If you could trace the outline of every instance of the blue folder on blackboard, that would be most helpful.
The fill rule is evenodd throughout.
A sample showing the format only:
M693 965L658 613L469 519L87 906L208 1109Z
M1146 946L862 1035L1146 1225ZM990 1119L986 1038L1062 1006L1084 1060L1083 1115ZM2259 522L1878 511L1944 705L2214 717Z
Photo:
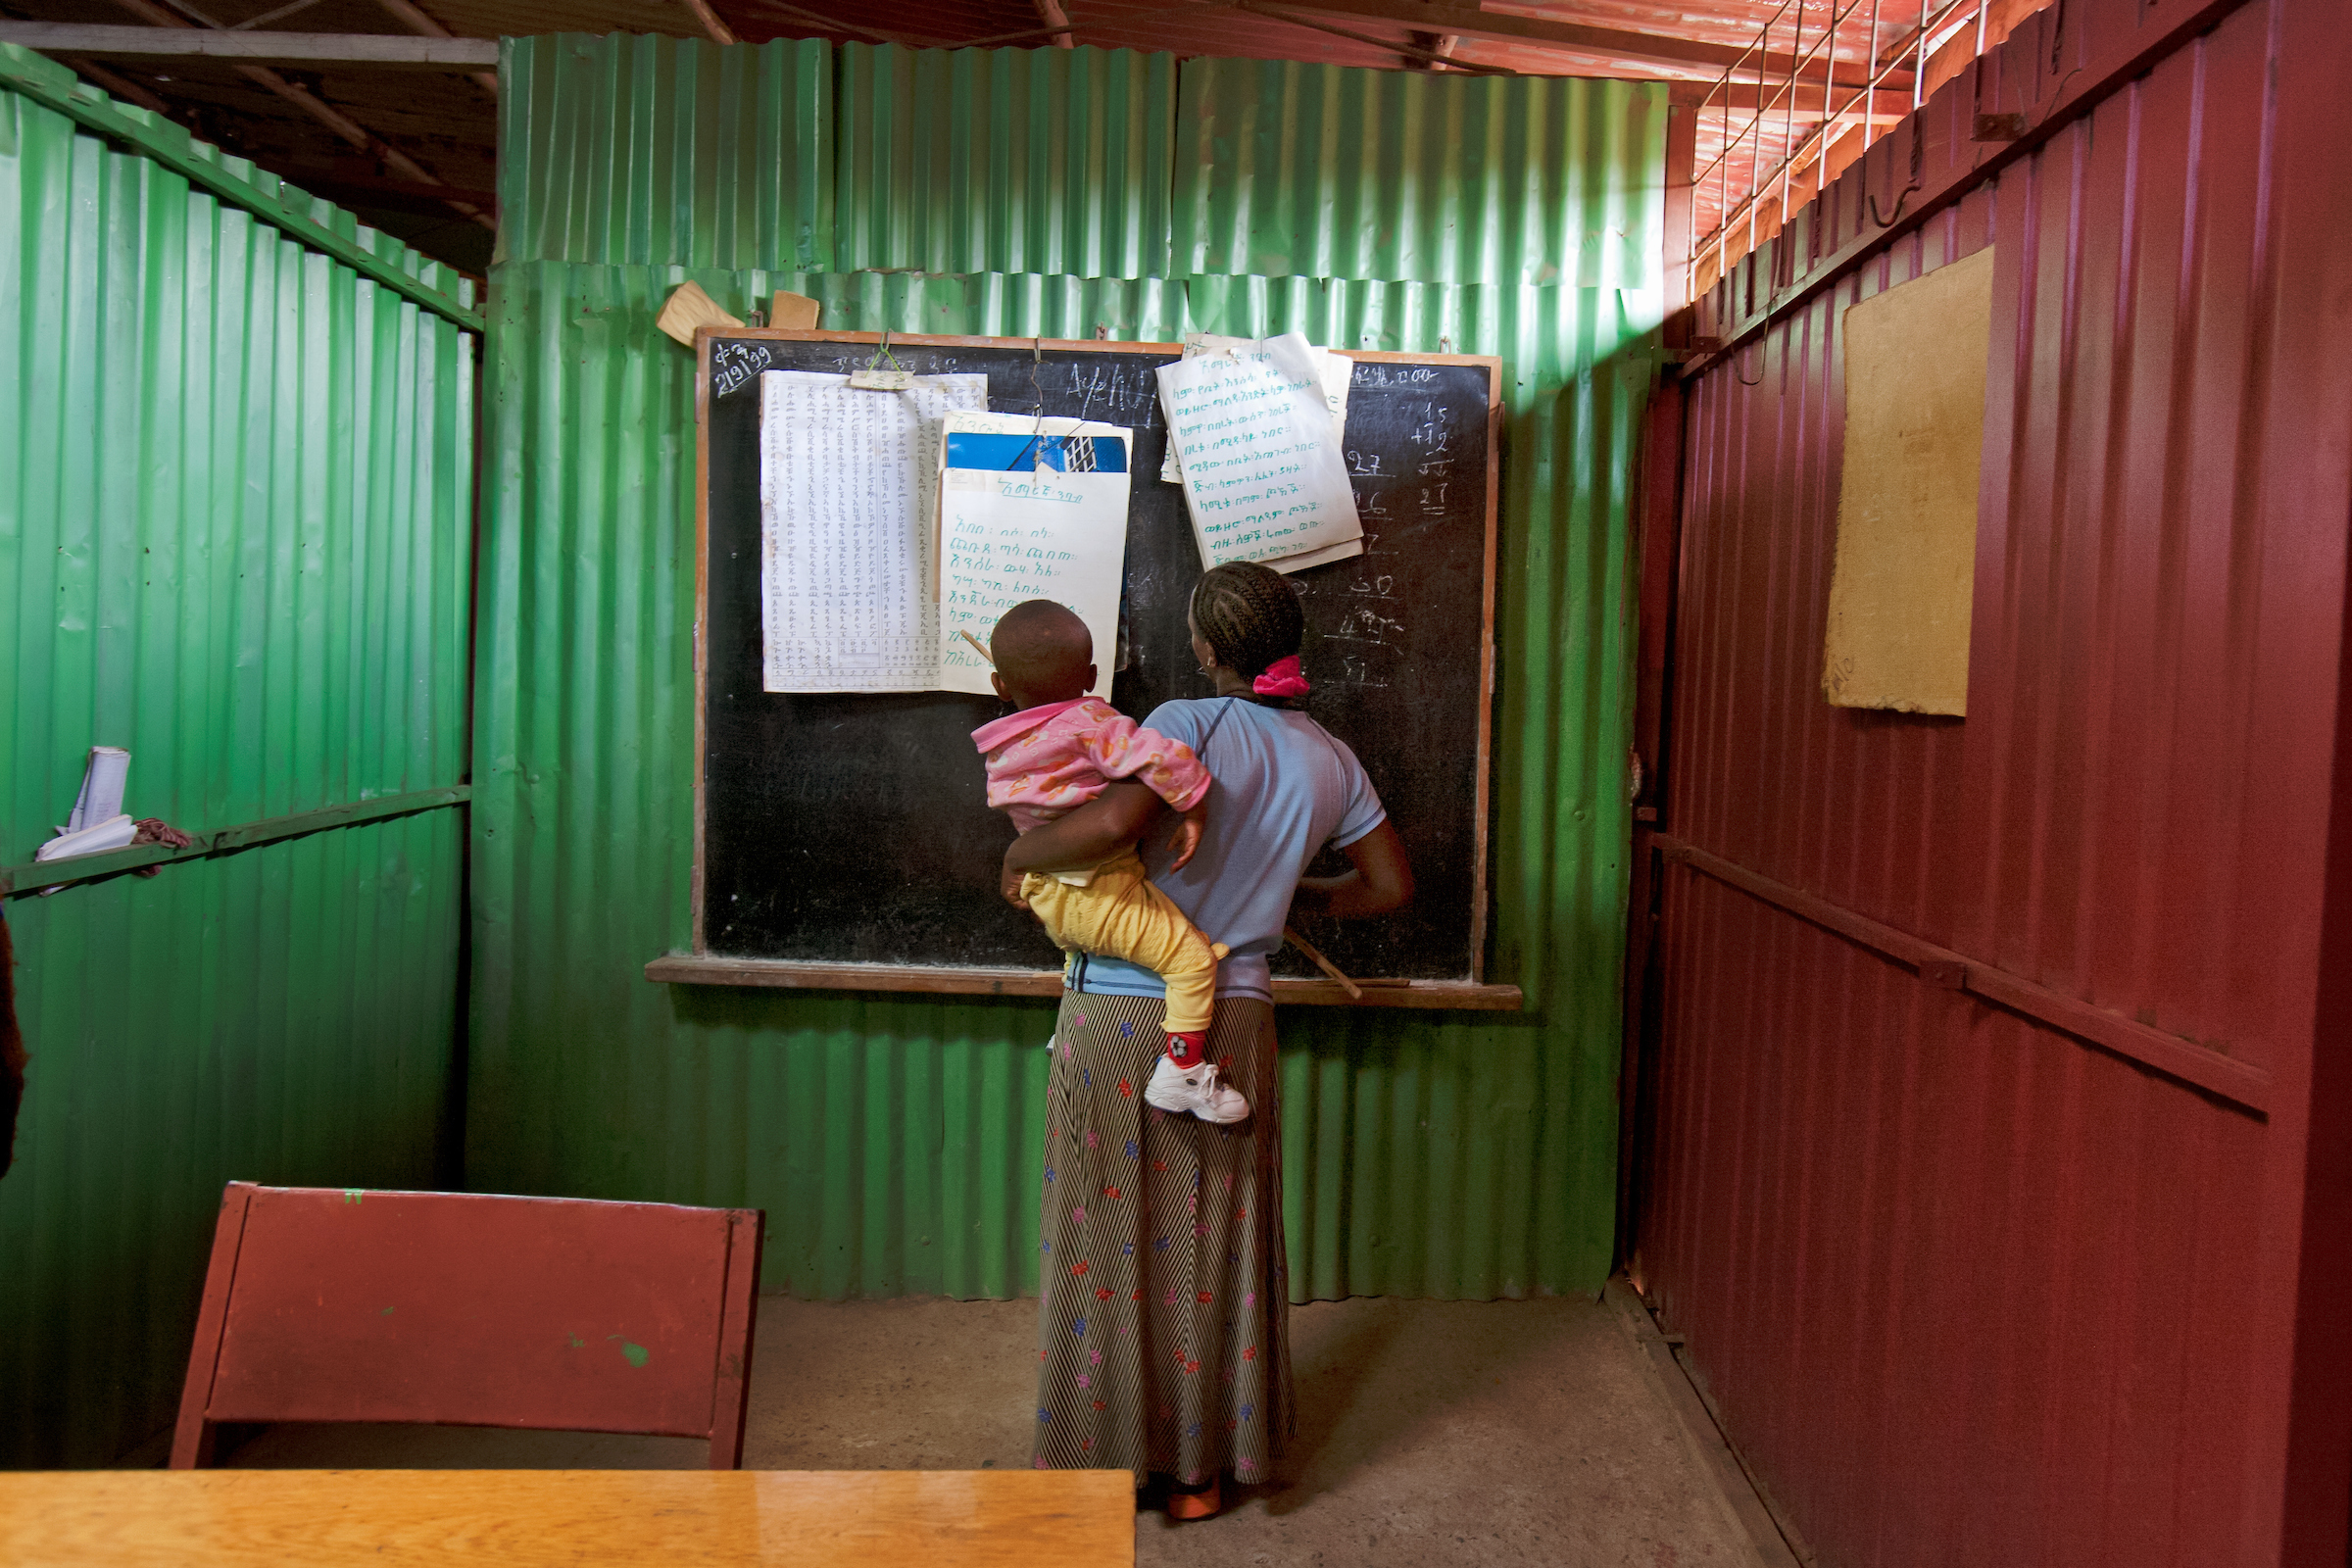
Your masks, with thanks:
M946 464L947 467L1000 471L1033 470L1040 467L1062 472L1127 472L1127 442L1120 438L1084 435L1058 436L951 431L947 437Z

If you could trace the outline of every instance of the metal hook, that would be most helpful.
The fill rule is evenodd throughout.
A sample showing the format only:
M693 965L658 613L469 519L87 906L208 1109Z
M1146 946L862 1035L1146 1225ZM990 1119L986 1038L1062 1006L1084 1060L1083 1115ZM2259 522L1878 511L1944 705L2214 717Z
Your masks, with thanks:
M1872 219L1883 230L1900 220L1909 195L1921 190L1924 162L1924 136L1920 113L1915 111L1911 121L1912 130L1909 157L1909 182L1897 196L1893 214L1881 218L1875 194L1869 196L1869 208Z
M1875 194L1869 196L1868 201L1871 217L1879 228L1887 228L1900 220L1909 195L1914 193L1920 188L1916 183L1907 186L1898 194L1893 213L1881 217Z
M1033 336L1033 360L1031 373L1031 386L1035 408L1033 428L1028 446L1013 461L1017 466L1025 457L1032 472L1044 466L1044 422L1046 415L1039 373L1042 364L1042 337Z

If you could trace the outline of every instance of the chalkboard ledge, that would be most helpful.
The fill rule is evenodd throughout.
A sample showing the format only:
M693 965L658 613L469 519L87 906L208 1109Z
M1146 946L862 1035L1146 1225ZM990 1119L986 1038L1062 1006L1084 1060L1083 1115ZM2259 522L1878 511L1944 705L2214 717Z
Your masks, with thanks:
M656 983L746 987L1048 997L1062 991L1061 975L1055 970L804 962L673 954L649 961L645 978ZM1362 980L1360 1001L1331 981L1276 978L1274 985L1277 1004L1481 1010L1519 1010L1525 1003L1517 986L1421 980Z

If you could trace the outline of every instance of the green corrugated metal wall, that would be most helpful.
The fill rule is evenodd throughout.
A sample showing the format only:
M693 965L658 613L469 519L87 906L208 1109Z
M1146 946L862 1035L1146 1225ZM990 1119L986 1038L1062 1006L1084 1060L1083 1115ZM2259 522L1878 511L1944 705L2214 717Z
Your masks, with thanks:
M1168 270L1171 127L1176 86L1173 57L1083 49L936 51L850 44L840 50L840 118L835 187L838 236L832 270L885 269L1115 277L1165 276Z
M832 187L834 66L830 46L813 41L724 48L662 36L563 34L509 44L502 72L499 260L558 258L609 264L673 263L735 268L832 266L834 245Z
M1181 273L1657 289L1662 257L1663 213L1657 176L1631 180L1630 172L1663 171L1664 125L1657 84L1544 77L1484 78L1274 61L1201 59L1184 66L1177 136L1174 269Z
M11 718L0 772L0 862L25 861L70 809L91 743L130 747L129 809L198 831L460 781L465 776L474 367L470 336L140 157L118 152L30 99L0 91L0 586L12 600L0 655ZM30 1069L16 1166L0 1190L0 1466L104 1464L163 1428L175 1408L220 1186L230 1178L349 1185L427 1184L453 1164L464 822L444 810L292 839L7 903ZM349 236L353 220L255 176L256 205L291 202ZM456 297L456 279L370 235L375 251Z
M870 266L928 267L928 273L608 266L608 250L506 264L493 277L477 746L473 1029L466 1179L480 1188L760 1205L769 1211L768 1286L807 1296L1009 1295L1034 1289L1036 1123L1052 1009L1040 1003L874 999L648 985L644 961L688 944L692 783L693 459L690 357L651 327L662 296L689 275L740 316L780 286L819 297L835 328L1169 340L1187 328L1255 332L1296 327L1332 346L1499 354L1508 361L1495 974L1528 988L1528 1012L1510 1017L1290 1008L1284 1015L1288 1204L1297 1294L1488 1298L1596 1288L1609 1263L1615 1174L1615 1085L1626 854L1628 487L1660 299L1655 251L1590 239L1612 225L1654 235L1659 225L1664 89L1582 85L1623 128L1521 155L1530 208L1431 218L1420 232L1472 220L1496 237L1444 256L1514 257L1501 279L1010 275L983 264L1037 236L1136 232L1151 193L1130 182L1057 192L1026 163L1004 210L934 224L906 215L940 170L839 156L829 201ZM941 146L946 124L1103 125L1155 68L1136 57L1066 51L1057 65L872 50L844 63L837 145ZM645 100L513 108L576 123L663 124L678 111L656 87ZM1493 95L1475 122L1545 123L1528 89L1566 95L1573 84L1457 83ZM1318 166L1255 153L1267 177L1294 191L1342 167L1348 138L1319 137ZM636 154L615 142L573 143L557 185ZM970 83L969 101L909 103L907 81ZM1522 275L1570 276L1615 267L1616 287L1533 286ZM1325 101L1391 101L1387 85L1340 80ZM1348 252L1410 264L1437 251L1417 240ZM532 72L557 39L513 44L509 72ZM890 94L846 85L890 57ZM1234 64L1188 62L1176 99L1194 99L1193 72Z
M1122 277L1226 274L1660 290L1664 102L1659 84L1543 77L1481 78L1278 62L1202 59L1094 50L931 50L779 41L755 48L663 37L564 35L509 41L501 169L501 260L822 270L869 269Z

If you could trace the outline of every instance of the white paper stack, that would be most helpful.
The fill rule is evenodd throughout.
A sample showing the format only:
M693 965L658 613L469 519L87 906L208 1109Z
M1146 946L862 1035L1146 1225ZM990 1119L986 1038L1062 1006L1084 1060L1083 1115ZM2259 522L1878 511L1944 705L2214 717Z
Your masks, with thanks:
M105 822L122 813L130 755L127 749L99 746L91 748L85 767L85 776L67 824L62 832L72 834Z
M1287 572L1362 554L1362 530L1343 450L1344 408L1335 412L1326 379L1327 361L1298 333L1265 339L1263 356L1209 351L1157 368L1158 389L1200 554L1206 566L1250 561Z
M85 775L66 825L34 853L37 863L122 849L130 846L136 834L135 820L122 810L130 755L126 748L92 747L85 767ZM59 891L50 887L43 896Z
M1332 416L1334 440L1344 442L1348 406L1355 361L1345 355L1310 343L1308 353L1317 369L1318 379ZM1208 353L1264 361L1268 358L1267 339L1253 339L1194 332L1184 334L1181 359L1190 360ZM1159 477L1164 483L1181 484L1181 466L1174 439L1167 443Z
M35 855L36 861L45 862L73 857L122 849L130 845L136 833L135 822L126 814L119 813L110 818L79 829L64 832L39 847Z

